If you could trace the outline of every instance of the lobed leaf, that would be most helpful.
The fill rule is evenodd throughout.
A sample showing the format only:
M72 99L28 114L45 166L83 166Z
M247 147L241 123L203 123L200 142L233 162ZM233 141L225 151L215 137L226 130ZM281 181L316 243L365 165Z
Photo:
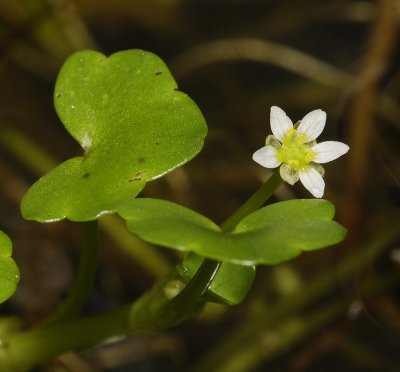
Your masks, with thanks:
M163 246L179 250L195 252L201 256L243 265L266 264L276 264L297 256L303 251L314 250L338 243L344 238L346 231L341 225L331 219L333 215L333 205L326 200L295 200L278 203L263 208L251 214L240 222L233 233L222 232L213 222L195 212L170 202L156 199L133 199L125 201L117 208L117 212L126 220L128 229L146 241Z
M102 214L114 211L118 203L125 199L135 197L144 187L147 182L163 175L190 160L201 150L207 129L203 116L194 102L186 95L178 90L175 82L168 69L158 56L141 50L130 50L116 53L107 58L103 54L93 51L84 51L73 54L63 65L56 83L54 97L56 111L67 130L83 148L85 155L67 160L39 180L28 191L21 202L21 210L25 219L48 222L66 218L76 221L94 220Z
M324 220L328 221L333 219L335 211L333 204L326 200L320 199L295 199L272 204L262 208L252 213L239 222L235 229L235 232L239 232L248 231L254 229L282 224L293 223L297 221L302 222L306 220Z
M0 303L1 303L8 299L15 291L20 278L19 270L15 262L11 257L12 251L12 243L8 236L0 230Z

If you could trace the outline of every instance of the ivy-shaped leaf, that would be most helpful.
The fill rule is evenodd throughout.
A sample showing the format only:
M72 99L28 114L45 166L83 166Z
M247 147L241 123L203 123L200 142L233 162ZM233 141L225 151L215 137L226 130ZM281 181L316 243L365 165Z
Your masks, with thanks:
M271 226L282 225L289 223L298 222L302 223L306 220L332 220L335 213L334 205L325 200L311 199L295 199L293 200L285 201L269 205L254 212L247 216L239 222L235 229L235 232L242 232Z
M11 257L12 251L12 243L8 236L0 230L0 303L1 303L8 299L15 291L20 278L19 270L15 262Z
M190 160L201 150L207 129L203 116L194 102L186 95L178 90L174 80L164 63L154 54L140 50L129 50L116 53L107 58L103 54L93 51L82 51L71 56L64 64L57 79L54 96L56 111L67 130L82 146L85 155L65 161L34 184L23 198L21 208L24 218L41 222L49 222L66 218L76 221L92 220L107 212L113 212L120 201L134 197L144 188L146 182L159 177Z
M148 242L175 249L194 252L202 256L243 265L264 264L276 264L297 256L303 251L309 251L333 245L343 240L346 230L339 224L333 220L334 208L332 204L325 200L312 199L308 200L292 200L278 203L264 207L246 217L238 225L233 233L222 232L216 224L196 212L170 202L156 199L136 199L124 201L117 209L121 217L125 219L129 230Z
M250 289L255 277L255 267L239 265L227 262L223 262L220 267L208 290L209 300L215 302L232 305L239 304L245 297ZM180 274L186 282L189 282L193 277L199 268L204 258L193 253L189 253L177 267Z

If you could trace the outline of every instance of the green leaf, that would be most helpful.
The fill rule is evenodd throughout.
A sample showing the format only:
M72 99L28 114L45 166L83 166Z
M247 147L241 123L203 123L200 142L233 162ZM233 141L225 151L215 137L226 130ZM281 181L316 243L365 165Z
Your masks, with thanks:
M135 197L144 187L147 182L163 175L190 160L201 150L207 129L203 116L194 102L186 95L178 90L174 80L164 63L154 54L140 50L129 50L113 54L107 58L103 54L93 51L82 51L71 56L64 64L57 79L54 96L56 111L68 131L84 149L84 155L65 161L34 184L23 198L21 208L24 218L41 222L49 222L66 218L76 221L94 220L102 214L114 211L118 203L125 199Z
M220 267L215 277L212 282L208 292L211 301L232 305L239 304L245 297L250 289L255 277L255 266L246 266L234 264L227 262L223 262ZM186 282L189 282L193 277L199 268L204 258L194 253L189 253L181 263L177 267L180 274Z
M19 270L15 262L11 257L12 251L12 243L8 236L0 230L0 303L1 303L8 299L15 291L20 278Z
M324 220L329 221L333 219L335 212L334 206L328 201L320 199L295 199L272 204L258 210L252 213L240 221L236 227L234 232L242 232L256 229L264 227L273 226L290 223L293 223L297 221L302 222L306 220Z
M136 199L124 201L117 209L117 211L127 222L128 229L146 241L163 246L184 251L191 251L205 257L243 265L264 264L276 264L297 256L303 251L314 250L335 244L343 240L346 230L339 224L332 220L334 210L332 204L324 200L294 200L278 203L262 208L248 216L240 222L233 233L222 232L217 225L203 216L186 208L166 201L154 199Z

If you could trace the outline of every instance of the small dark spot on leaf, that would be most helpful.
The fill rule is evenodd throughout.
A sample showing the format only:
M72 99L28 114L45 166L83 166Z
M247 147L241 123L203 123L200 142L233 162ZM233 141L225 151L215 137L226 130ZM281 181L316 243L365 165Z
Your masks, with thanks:
M61 97L61 93L59 92L58 91L55 95L56 98L60 98Z
M157 146L161 143L158 141L156 141L155 144Z
M138 181L142 180L142 176L140 175L144 172L142 171L137 172L135 175L136 176L128 180L128 182Z
M138 160L138 164L139 162L140 164L145 162L145 159L141 157L140 157L136 160Z
M178 88L173 88L174 91L178 91Z
M128 180L128 182L138 181L142 180L142 177L140 176L136 176L133 178Z
M81 177L85 179L86 179L90 177L90 173L88 172L87 172Z
M162 71L157 70L155 73L155 75L159 76L160 75L162 74Z

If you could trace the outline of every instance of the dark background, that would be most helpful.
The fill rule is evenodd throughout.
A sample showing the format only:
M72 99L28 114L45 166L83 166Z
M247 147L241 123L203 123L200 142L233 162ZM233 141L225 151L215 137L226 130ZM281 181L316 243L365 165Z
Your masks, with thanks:
M29 326L38 322L57 305L73 280L79 255L82 226L68 222L42 225L21 220L18 203L29 185L59 162L83 153L56 117L52 102L53 88L57 73L64 60L76 50L95 49L108 54L124 49L139 48L157 53L169 66L181 89L196 101L207 121L210 130L205 147L197 158L164 178L149 184L142 195L165 198L190 207L221 223L271 174L251 160L252 153L262 146L269 131L269 108L278 104L295 122L317 107L325 110L328 116L326 128L320 139L340 140L350 145L350 153L327 166L325 197L336 205L338 219L349 231L346 240L339 246L305 254L291 262L272 267L259 268L255 284L244 303L231 308L209 303L199 316L161 335L134 337L80 353L67 353L42 368L47 371L338 371L398 371L400 360L399 268L400 256L399 175L400 87L398 29L400 6L398 1L290 0L243 1L124 0L110 1L82 0L1 0L0 8L0 229L10 235L14 244L14 256L21 270L21 281L15 295L0 307L1 313L20 315ZM177 253L137 242L117 223L112 229L103 228L100 265L95 288L85 312L96 313L132 301L179 260ZM300 184L282 187L274 196L275 200L311 196Z

